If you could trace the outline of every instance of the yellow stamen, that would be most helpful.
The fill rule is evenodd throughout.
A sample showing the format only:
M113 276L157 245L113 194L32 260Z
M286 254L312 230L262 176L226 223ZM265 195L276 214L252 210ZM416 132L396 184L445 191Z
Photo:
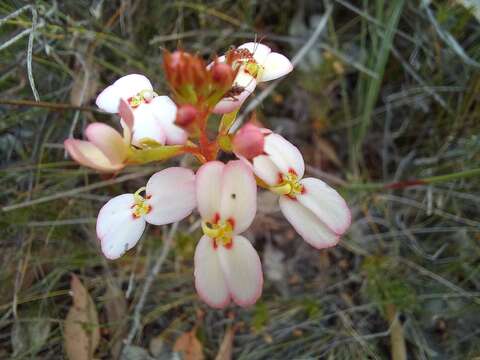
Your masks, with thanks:
M219 244L227 246L231 243L233 235L233 227L231 221L219 221L215 223L203 221L201 225L203 230L204 234L214 240L217 245Z
M137 218L145 215L150 212L151 208L151 206L150 205L146 203L146 199L139 194L147 189L144 187L139 188L134 194L134 199L135 203L132 208L133 210L133 216Z
M275 193L281 195L285 195L291 197L295 197L300 194L304 192L303 184L300 184L298 176L292 171L287 174L283 174L281 183L278 185L269 187L270 190Z

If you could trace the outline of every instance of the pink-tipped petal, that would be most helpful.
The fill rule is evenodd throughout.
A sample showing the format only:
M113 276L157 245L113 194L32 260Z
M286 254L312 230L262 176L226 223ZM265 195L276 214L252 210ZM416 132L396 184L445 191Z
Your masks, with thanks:
M83 165L100 171L107 172L112 172L116 171L120 169L125 165L121 164L112 164L109 160L96 146L91 143L87 141L78 140L74 139L66 139L64 143L65 148L72 158L79 163Z
M134 112L135 117L133 129L132 144L141 147L143 142L147 142L154 141L159 144L164 145L166 141L166 136L161 122L153 116L150 106L147 104L141 104Z
M141 217L137 218L133 216L132 209L135 203L133 194L124 194L113 198L102 207L98 215L96 229L97 235L100 240L103 254L109 259L113 260L119 258L127 251L136 245L144 230L145 226L145 220Z
M273 133L265 137L265 151L281 172L285 174L292 170L294 170L296 174L299 178L303 177L305 169L304 161L299 149L280 135Z
M259 257L256 251L249 241L245 237L237 235L233 239L232 247L219 246L217 249L221 265L230 294L235 303L243 307L249 306L255 303L262 293L263 281L263 276L261 262Z
M267 184L271 186L277 185L279 183L281 172L273 162L268 155L259 155L253 159L253 167L255 175L257 176Z
M113 85L110 85L101 92L98 96L96 100L96 104L100 109L109 113L117 113L119 108L119 102L121 98L121 90Z
M194 260L194 268L195 286L200 298L210 306L216 308L223 308L229 304L230 300L230 295L220 263L218 252L219 247L215 248L213 240L204 234L196 246Z
M312 246L319 249L326 248L336 245L339 240L339 236L328 228L315 214L304 206L297 200L293 200L285 196L281 196L279 203L281 211L285 217L304 240Z
M145 216L146 221L151 224L158 225L163 225L179 221L190 215L196 205L195 186L195 174L189 169L178 167L171 167L155 173L148 181L146 187L146 192L147 204L151 206L150 210Z
M256 182L252 170L240 160L237 160L228 162L223 171L222 178L220 212L220 216L222 220L234 219L234 233L237 234L244 232L251 224L256 214L257 198L257 191Z
M348 228L351 222L351 213L344 199L335 190L319 179L313 178L306 178L299 181L304 187L304 193L298 195L297 199L300 203L311 211L326 225L334 232L338 235L342 235Z
M118 110L119 114L125 125L126 126L131 130L132 130L134 123L134 114L133 110L126 100L120 98Z
M293 70L293 66L289 59L283 55L275 52L271 52L267 57L263 65L264 69L258 82L263 82L273 80L281 77L289 73Z
M173 124L176 118L177 107L173 101L167 96L157 96L148 104L151 108L154 116L156 118L162 122L166 123Z
M257 42L250 42L242 45L237 48L240 49L246 49L250 51L250 53L252 53L255 60L258 64L263 65L268 56L271 52L271 50L268 46L261 44Z
M196 194L198 210L202 218L207 221L212 221L219 212L220 208L220 204L222 177L223 170L225 166L221 161L210 161L201 166L198 170L196 176Z
M85 134L89 141L95 145L109 160L113 164L118 164L123 162L127 153L127 148L121 135L113 128L103 123L92 123L85 129Z
M136 95L140 92L144 90L148 90L153 91L153 88L150 81L144 75L136 74L130 74L120 78L114 82L113 86L118 87L119 91L121 97L126 100L131 97Z

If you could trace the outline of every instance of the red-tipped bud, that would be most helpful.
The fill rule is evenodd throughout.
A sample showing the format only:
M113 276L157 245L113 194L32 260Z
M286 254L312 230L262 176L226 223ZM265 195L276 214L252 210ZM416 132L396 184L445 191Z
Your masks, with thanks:
M211 69L212 77L213 82L219 86L223 88L230 88L233 82L235 74L231 66L227 64L223 63L215 63Z
M238 155L250 160L259 155L264 154L264 137L271 132L266 129L260 128L256 126L251 123L247 123L236 133L233 139L233 151Z
M196 118L198 113L197 109L192 105L188 104L185 104L180 106L177 111L176 122L176 124L182 127L186 127L188 126L195 121Z

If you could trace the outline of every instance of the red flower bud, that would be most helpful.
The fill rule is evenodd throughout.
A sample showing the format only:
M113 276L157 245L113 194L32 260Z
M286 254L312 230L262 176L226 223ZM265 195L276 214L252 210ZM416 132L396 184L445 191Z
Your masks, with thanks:
M257 127L251 123L247 123L236 133L233 139L233 150L236 154L245 158L249 160L259 155L264 154L264 136L270 133L269 130Z
M176 122L176 124L182 127L186 127L188 126L195 121L196 118L198 113L197 109L192 105L188 104L185 104L180 106L177 111Z

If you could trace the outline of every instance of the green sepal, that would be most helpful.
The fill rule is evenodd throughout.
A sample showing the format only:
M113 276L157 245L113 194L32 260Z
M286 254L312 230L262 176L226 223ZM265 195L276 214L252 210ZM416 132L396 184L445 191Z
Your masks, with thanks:
M236 119L238 113L238 109L234 111L223 115L219 126L219 134L227 134L231 126L232 126Z
M165 146L161 146L141 149L132 148L131 147L127 157L127 161L133 163L147 163L155 161L161 161L169 159L180 154L184 153L184 145L171 145Z

